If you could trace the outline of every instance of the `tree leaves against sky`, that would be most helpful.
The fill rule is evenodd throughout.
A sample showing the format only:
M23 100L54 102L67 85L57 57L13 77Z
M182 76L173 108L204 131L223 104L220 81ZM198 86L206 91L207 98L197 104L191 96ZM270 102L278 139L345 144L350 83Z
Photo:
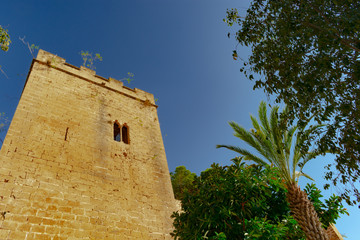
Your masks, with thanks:
M305 239L304 235L296 221L291 217L289 207L286 201L286 191L284 183L279 176L279 171L275 168L252 165L246 165L241 158L236 158L230 166L221 166L214 164L208 169L202 172L200 176L196 176L191 184L186 186L186 190L183 191L182 204L182 210L173 214L174 226L173 236L177 239L210 239L214 240L237 239ZM327 226L331 223L335 223L340 214L347 213L344 207L335 195L324 201L320 191L315 185L307 185L305 190L312 202L317 204L315 208L321 218L323 226ZM191 172L184 167L180 172ZM178 184L184 186L187 184Z
M298 119L300 124L306 123L314 114L314 120L328 124L321 139L318 139L319 149L332 149L337 153L336 162L337 174L329 170L326 178L334 183L354 183L359 182L360 172L360 39L360 1L342 0L310 0L306 1L296 0L273 1L267 0L253 0L245 16L240 16L236 9L228 10L225 21L231 26L236 24L239 29L235 35L236 40L239 44L251 47L252 52L248 59L244 61L241 70L250 80L254 80L254 88L263 88L267 94L276 96L276 101L286 103L293 118ZM355 196L360 203L360 194L354 184L352 195L348 190L341 194L349 203L355 203L351 196ZM232 57L237 58L236 49Z

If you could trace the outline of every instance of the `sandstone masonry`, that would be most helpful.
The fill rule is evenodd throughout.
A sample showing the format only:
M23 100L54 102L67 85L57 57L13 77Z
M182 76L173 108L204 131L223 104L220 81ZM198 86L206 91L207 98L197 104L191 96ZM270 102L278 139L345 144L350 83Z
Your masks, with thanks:
M157 113L153 95L138 89L131 89L112 78L106 79L95 75L95 71L82 67L78 68L67 63L63 59L40 49L37 57L33 62L21 98L0 152L0 239L121 239L170 239L171 223L170 215L176 208ZM114 130L115 125L119 127L117 139Z

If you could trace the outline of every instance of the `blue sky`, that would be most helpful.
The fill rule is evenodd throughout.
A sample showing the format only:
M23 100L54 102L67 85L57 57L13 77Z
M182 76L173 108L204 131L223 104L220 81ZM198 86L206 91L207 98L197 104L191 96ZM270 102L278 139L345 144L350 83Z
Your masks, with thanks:
M10 120L15 110L31 63L32 57L27 48L19 39L25 36L25 40L47 51L65 58L68 63L78 66L82 64L80 53L83 50L101 54L103 61L96 63L96 71L99 76L121 79L129 72L135 73L135 79L127 86L144 90L154 94L157 99L159 119L161 127L170 171L181 165L198 174L215 162L225 165L236 155L224 149L215 149L216 144L230 144L243 146L233 135L227 121L235 121L247 128L251 128L249 114L256 115L260 100L268 100L262 90L252 91L253 83L245 78L239 71L240 62L232 59L231 54L236 46L235 40L226 38L228 31L234 32L236 28L230 28L221 20L225 17L227 8L238 8L240 13L245 15L250 0L184 0L180 1L168 0L129 0L107 1L91 0L85 1L55 0L51 1L15 0L4 0L0 12L1 18L0 25L8 29L12 40L9 52L0 52L0 63L8 78L0 74L0 112L5 112ZM338 220L337 228L350 239L356 239L360 232L353 224L360 218L360 211L355 207L349 207L350 216L343 216ZM304 170L315 179L318 187L322 187L324 172L323 166L332 160L331 156L314 160ZM238 54L244 58L250 53L250 49L237 46ZM336 187L328 191L322 191L325 196L336 192ZM301 181L301 186L305 186L305 181Z

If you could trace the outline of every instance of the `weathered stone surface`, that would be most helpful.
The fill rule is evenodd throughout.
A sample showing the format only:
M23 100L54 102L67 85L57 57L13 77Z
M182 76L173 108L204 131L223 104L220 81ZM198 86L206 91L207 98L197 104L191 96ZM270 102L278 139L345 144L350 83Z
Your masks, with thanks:
M153 95L138 89L130 89L112 78L106 79L95 75L94 71L82 67L78 68L67 64L63 59L40 49L37 59L33 61L25 87L0 153L0 211L5 217L0 216L0 239L170 239L171 223L170 215L176 208L155 104ZM115 120L122 126L126 124L129 132L129 144L114 141L113 127Z

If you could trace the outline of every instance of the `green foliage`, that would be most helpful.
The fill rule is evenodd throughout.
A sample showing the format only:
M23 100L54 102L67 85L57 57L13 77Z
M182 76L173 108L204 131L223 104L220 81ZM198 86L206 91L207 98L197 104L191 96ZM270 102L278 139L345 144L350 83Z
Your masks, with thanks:
M6 51L4 52L8 51L10 43L11 43L10 36L8 34L8 30L3 28L0 24L0 46L1 50ZM0 66L0 70L4 75L6 78L7 76L3 69L2 68L1 64Z
M194 179L195 179L196 175L195 173L191 173L191 171L187 170L185 166L179 166L177 167L176 167L175 171L170 173L171 179L172 184L175 198L179 200L182 200L185 192L192 187Z
M130 72L128 72L127 75L127 77L121 79L118 81L122 81L126 80L129 85L130 83L130 82L134 80L134 74Z
M300 230L300 228L295 220L290 216L286 216L276 225L271 222L265 218L261 219L257 217L249 220L245 220L246 227L247 231L244 235L244 240L257 239L261 240L284 239L285 237L289 237L285 239L305 239ZM295 235L290 233L298 233Z
M345 214L349 215L348 211L343 206L341 202L341 198L340 197L333 194L330 198L325 200L325 204L319 199L323 197L321 194L321 191L314 185L316 184L307 184L305 188L305 191L308 195L308 197L313 204L315 209L324 228L327 228L331 223L335 223L336 219L340 218L340 214Z
M277 96L276 102L284 102L288 106L291 119L299 119L299 124L304 124L315 114L315 121L329 123L324 131L324 135L318 142L321 150L331 149L338 153L336 161L336 168L341 174L333 174L330 169L326 177L335 184L340 183L357 182L360 178L360 86L360 64L359 60L360 48L360 1L316 0L301 1L285 0L281 1L259 0L253 0L245 16L240 16L236 9L228 10L225 21L231 26L240 27L235 36L236 41L242 45L251 47L252 53L244 63L241 71L251 80L255 81L254 88L263 88L269 95L273 94ZM352 184L355 195L360 203L360 192L356 189L356 185ZM348 191L341 195L350 203L351 199ZM232 56L237 59L236 50ZM305 147L311 145L309 140Z
M221 233L227 239L244 239L246 234L258 234L265 229L270 229L278 234L282 234L283 237L288 236L292 239L302 239L302 232L298 230L289 233L289 229L295 229L292 225L294 221L283 222L282 220L290 218L288 205L285 199L286 191L283 183L278 176L278 172L275 168L263 167L255 165L247 166L238 159L235 159L233 165L222 167L217 164L213 164L210 169L202 172L200 176L195 178L193 185L189 190L184 193L182 204L182 211L173 214L175 231L171 234L177 239L213 239ZM264 221L266 221L266 226L260 226ZM275 239L273 238L263 238L266 239Z
M97 68L94 65L95 61L97 60L102 61L102 58L100 54L98 53L97 53L94 55L88 51L81 51L81 53L80 54L83 60L83 65L81 65L90 69L94 70Z
M37 46L33 44L32 45L31 43L30 48L32 51L33 52L39 49L39 46Z
M268 117L266 103L261 101L258 112L260 122L255 116L250 116L254 128L249 131L234 122L229 123L234 131L234 135L246 143L255 150L258 154L254 154L246 149L230 145L217 145L217 149L223 147L236 152L243 156L245 160L253 161L261 165L273 165L279 169L281 178L289 185L293 184L298 182L299 177L304 176L312 180L313 179L302 171L305 164L323 152L319 151L311 151L303 152L300 147L304 141L308 139L308 136L323 125L316 125L308 128L295 126L287 127L286 123L289 117L288 109L286 108L279 114L279 106L272 107L270 115ZM295 142L295 146L292 147L293 142Z
M11 43L10 37L8 33L8 30L3 28L0 24L0 46L1 50L6 51L4 52L8 51L10 43Z
M95 64L94 66L96 60L102 61L102 56L98 53L94 54L88 51L81 51L81 53L80 54L83 60L83 62L82 66L86 67L90 69L95 70L96 69ZM120 81L127 81L128 84L130 84L130 82L134 80L134 73L128 72L127 75L127 77L125 77L119 80Z
M220 233L215 233L216 235L215 236L210 238L212 240L226 240L227 239L225 234L222 232Z
M11 43L10 37L8 34L8 30L3 28L0 24L0 46L1 50L6 51L4 52L8 51L10 43ZM0 113L0 132L4 131L6 124L8 123L8 119L5 117L3 116L5 115L4 113ZM1 66L0 67L0 71L7 77ZM0 139L0 140L2 143L2 139Z
M223 167L215 164L195 178L192 185L184 192L182 200L182 211L173 213L175 231L171 235L176 239L262 239L266 240L281 239L305 239L304 235L296 221L290 214L290 210L286 198L286 190L284 182L280 179L278 169L267 166L249 165L241 162L242 158L235 158L232 165ZM339 215L346 212L341 204L327 204L332 201L333 197L323 203L320 201L321 195L318 189L313 184L306 186L310 199L320 205L315 209L320 216L328 216L320 218L324 226L335 222Z

